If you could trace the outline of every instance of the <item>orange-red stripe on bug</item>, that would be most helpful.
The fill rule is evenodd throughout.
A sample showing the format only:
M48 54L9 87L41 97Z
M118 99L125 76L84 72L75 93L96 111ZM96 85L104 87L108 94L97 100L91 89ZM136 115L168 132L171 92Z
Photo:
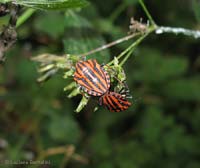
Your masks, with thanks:
M102 105L108 109L109 111L114 112L118 112L126 110L131 106L131 102L130 102L124 98L125 97L120 94L115 92L107 92L107 93L100 97L99 102L100 105Z
M95 96L100 96L104 94L109 90L110 86L110 78L106 71L99 65L95 59L91 59L91 60L77 62L75 67L76 69L74 75L74 79L81 88L82 89L87 93L90 95Z

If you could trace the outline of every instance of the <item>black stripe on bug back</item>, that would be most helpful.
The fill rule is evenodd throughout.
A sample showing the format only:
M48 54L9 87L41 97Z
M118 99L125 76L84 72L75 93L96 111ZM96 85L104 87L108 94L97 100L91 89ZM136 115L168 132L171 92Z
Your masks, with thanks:
M82 90L89 94L89 95L98 96L102 95L101 91L100 93L99 90L97 88L94 88L93 83L92 85L91 80L88 80L85 76L84 77L82 72L80 75L80 69L78 72L77 70L74 74L74 79L80 87L81 89ZM95 90L93 89L97 89Z
M99 100L99 104L105 106L109 111L114 112L118 112L126 110L131 104L130 102L126 100L123 96L117 93L113 92L107 92L106 94L102 96Z
M80 86L84 88L91 89L92 88L92 84L91 86L90 83L87 82L84 78L80 78L76 76L73 78L78 81L79 85L82 85ZM81 81L81 82L80 83L80 81Z
M97 63L98 64L96 61L97 60L91 60L91 64L93 64L93 67L100 76L104 79L105 79L105 75L101 68L101 66L99 64L100 69L100 71L97 67Z
M82 72L82 73L81 75L79 71L76 72L81 76L83 77L78 79L81 80L83 80L87 82L87 83L90 88L88 89L96 92L101 93L101 90L103 90L99 87L97 82L94 82L94 81L91 76L92 76L93 71L92 73L92 71L88 69L88 67L84 67L87 68L87 72L87 73ZM81 66L79 64L77 65L80 70L83 70ZM79 83L82 87L81 83L78 82L78 85ZM84 85L83 87L85 87Z
M112 94L115 92L111 92L108 94L110 99L114 105L114 108L111 110L115 112L123 111L125 109L122 107L125 107L121 104L120 97L117 97L116 94Z
M109 93L112 94L117 100L120 104L121 106L122 104L123 108L127 108L132 104L124 98L125 97L120 94L113 92Z
M88 73L84 72L84 76L85 76L97 87L101 90L103 90L99 87L98 83L102 85L101 86L105 88L105 87L99 78L95 75L95 71L94 71L89 67L87 67L87 72ZM95 78L95 82L94 80Z
M107 72L108 71L104 71L106 70L100 65L99 65L95 59L91 60L88 60L88 62L93 68L97 73L100 77L101 75L102 81L105 81L106 89L109 90L110 86L110 77Z
M91 60L92 64L93 64L94 68L99 74L99 75L103 76L102 77L106 82L106 84L109 91L110 85L110 77L107 72L103 67L103 66L98 64L96 60L94 59L95 60ZM98 65L99 69L97 67Z
M107 88L106 82L107 84L105 74L101 74L100 70L101 71L103 72L101 73L104 73L103 70L102 70L100 65L98 63L99 69L97 68L97 64L95 61L92 67L92 65L91 60L86 61L88 62L84 62L90 66L86 66L94 73L91 73L95 79L96 78L98 80L102 87L104 87L105 90L107 90L110 88Z
M80 87L84 92L88 93L88 95L97 96L101 96L105 94L109 90L110 86L110 77L108 74L100 64L99 65L95 59L89 59L91 60L84 61L80 61L76 63L76 69L74 75L74 79Z
M103 99L104 103L109 111L115 111L115 110L117 107L115 103L116 102L113 102L109 94L106 94Z

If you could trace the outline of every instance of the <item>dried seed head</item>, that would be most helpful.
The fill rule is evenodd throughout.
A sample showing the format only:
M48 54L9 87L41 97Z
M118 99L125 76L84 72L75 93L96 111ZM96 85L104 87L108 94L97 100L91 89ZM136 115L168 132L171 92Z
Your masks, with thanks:
M142 23L142 18L140 18L140 21L135 20L133 17L130 19L130 24L129 29L130 29L129 33L131 34L139 32L144 33L146 32L148 27L148 23L146 24Z

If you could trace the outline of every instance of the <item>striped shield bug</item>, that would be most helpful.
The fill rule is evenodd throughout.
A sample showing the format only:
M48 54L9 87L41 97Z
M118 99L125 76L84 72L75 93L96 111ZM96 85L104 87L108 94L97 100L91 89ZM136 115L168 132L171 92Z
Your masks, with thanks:
M100 97L99 102L100 105L102 105L108 109L109 111L114 112L118 112L123 111L129 108L131 104L128 100L126 100L124 96L121 94L114 92L107 92L107 93Z
M95 96L101 96L107 92L109 92L108 91L110 87L110 78L108 74L103 68L100 64L99 65L95 59L91 59L86 61L81 61L77 62L75 67L76 69L74 75L74 79L81 89L90 95Z

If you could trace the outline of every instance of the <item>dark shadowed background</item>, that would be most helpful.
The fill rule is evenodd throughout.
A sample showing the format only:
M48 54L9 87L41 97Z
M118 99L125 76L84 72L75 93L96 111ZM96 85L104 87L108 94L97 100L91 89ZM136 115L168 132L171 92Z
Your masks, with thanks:
M31 165L37 167L114 168L200 168L200 103L200 77L199 73L200 67L200 40L181 35L169 34L157 35L153 33L146 38L136 49L134 53L124 65L128 84L133 97L131 107L126 111L119 113L112 113L100 107L98 111L93 112L94 102L90 102L82 112L78 113L74 112L81 98L80 96L71 99L67 98L68 92L63 92L63 88L71 81L62 78L63 73L59 73L43 84L38 84L36 80L38 76L37 70L38 64L29 60L33 56L44 53L62 54L67 53L80 54L127 35L130 19L133 15L138 21L142 17L144 23L147 19L137 0L93 0L90 5L80 10L71 10L59 12L39 11L35 12L33 16L17 29L18 35L18 41L6 55L7 59L4 65L0 65L0 161L46 160L51 164L39 165ZM196 0L175 0L171 1L149 0L146 5L155 21L159 25L189 28L195 30L200 29L200 2ZM89 58L97 58L100 63L106 63L129 46L135 40L129 40L110 49L90 56ZM27 165L12 165L0 164L0 167L27 167ZM8 16L0 18L1 26L7 22ZM62 151L66 147L66 152L56 153L60 146ZM52 149L55 152L51 155L48 149ZM46 157L44 151L48 153Z

